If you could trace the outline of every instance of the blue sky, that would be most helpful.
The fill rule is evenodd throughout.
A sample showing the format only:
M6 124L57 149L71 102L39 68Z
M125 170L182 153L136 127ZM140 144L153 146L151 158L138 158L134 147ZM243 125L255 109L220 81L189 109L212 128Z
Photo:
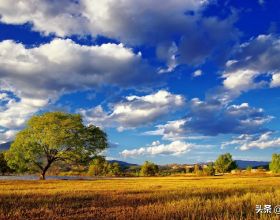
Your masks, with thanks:
M163 1L134 0L99 1L91 0L25 0L0 1L0 142L4 143L12 140L18 131L24 127L26 122L32 115L57 110L83 114L84 124L95 124L107 132L111 147L104 153L108 159L115 159L138 163L148 160L161 164L172 163L188 163L212 161L221 153L230 152L235 159L254 160L270 160L272 153L280 153L279 116L280 92L280 14L278 10L280 3L275 0L230 0L226 1L212 0L169 0Z

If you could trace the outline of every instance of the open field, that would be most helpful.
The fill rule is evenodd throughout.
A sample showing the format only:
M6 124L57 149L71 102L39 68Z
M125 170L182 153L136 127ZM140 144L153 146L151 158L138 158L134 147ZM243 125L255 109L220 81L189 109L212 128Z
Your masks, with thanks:
M62 181L0 181L0 219L116 219L225 219L279 219L280 217L275 214L256 214L255 209L257 204L263 205L270 204L274 206L280 204L280 177L231 177L193 177L141 178L82 181L76 180Z

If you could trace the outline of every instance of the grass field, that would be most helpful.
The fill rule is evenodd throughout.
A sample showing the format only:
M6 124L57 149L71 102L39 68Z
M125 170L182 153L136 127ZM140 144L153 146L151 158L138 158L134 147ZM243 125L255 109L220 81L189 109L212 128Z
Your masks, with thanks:
M280 216L273 214L256 214L255 209L257 204L263 205L268 204L275 205L280 204L280 177L186 177L115 179L106 180L78 181L66 181L61 180L53 181L0 181L0 219L116 219L206 219L280 219Z

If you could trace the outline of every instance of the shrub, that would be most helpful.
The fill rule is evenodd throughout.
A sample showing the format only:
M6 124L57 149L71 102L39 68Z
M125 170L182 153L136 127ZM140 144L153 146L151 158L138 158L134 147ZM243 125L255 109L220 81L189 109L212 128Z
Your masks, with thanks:
M273 154L272 156L272 160L270 164L269 165L269 169L274 173L280 173L280 154Z
M140 175L143 176L154 176L158 173L159 169L157 165L151 162L147 161L145 161L145 163L141 166Z
M206 168L203 169L203 173L204 171L205 175L210 176L214 176L215 175L215 171L214 164L213 163L209 163Z

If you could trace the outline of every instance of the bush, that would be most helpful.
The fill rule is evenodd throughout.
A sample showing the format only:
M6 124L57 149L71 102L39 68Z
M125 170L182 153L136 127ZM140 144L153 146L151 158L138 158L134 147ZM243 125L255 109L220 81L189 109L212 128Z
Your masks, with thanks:
M280 173L280 154L273 154L272 156L272 160L270 164L269 165L269 169L274 173Z
M208 176L214 176L215 174L214 164L213 163L209 163L206 168L203 169L204 174Z
M215 162L215 168L217 172L222 173L231 172L229 171L233 170L237 168L237 166L234 160L232 159L232 155L228 153L227 153L219 156Z
M140 175L143 176L154 176L158 173L159 169L157 165L151 162L147 161L145 161L145 163L141 166Z

